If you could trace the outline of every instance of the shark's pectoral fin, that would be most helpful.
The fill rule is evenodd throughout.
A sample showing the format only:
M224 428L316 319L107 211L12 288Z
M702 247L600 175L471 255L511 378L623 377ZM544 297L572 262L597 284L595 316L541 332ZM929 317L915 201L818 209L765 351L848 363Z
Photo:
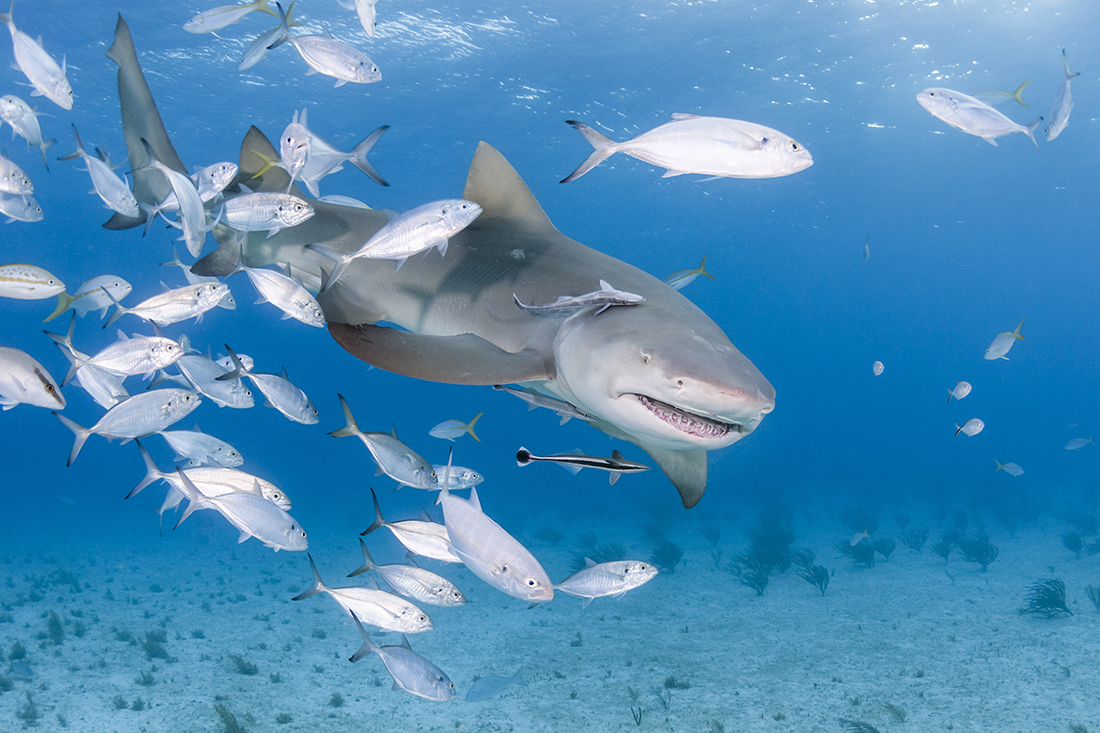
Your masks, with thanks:
M626 433L614 425L601 420L588 423L608 434L633 443L647 452L657 463L665 474L678 490L684 507L690 509L698 503L705 492L707 481L707 452L703 450L672 450L658 447L644 442Z
M707 452L703 450L686 451L665 449L635 441L644 450L656 461L665 474L677 488L684 507L689 509L699 502L705 492L707 481Z
M353 355L367 363L385 370L423 380L459 384L491 385L495 384L550 380L556 376L552 356L532 350L510 353L476 335L436 336L420 335L388 327L373 325L354 326L338 323L329 323L328 328L334 339Z

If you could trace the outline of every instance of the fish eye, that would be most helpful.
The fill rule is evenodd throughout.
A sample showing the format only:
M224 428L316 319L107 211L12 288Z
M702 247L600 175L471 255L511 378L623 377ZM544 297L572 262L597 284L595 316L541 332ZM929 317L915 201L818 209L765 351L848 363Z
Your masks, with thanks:
M792 152L796 152L800 150L800 146L796 142L792 141L790 147L790 148Z
M50 279L46 281L48 285L53 285L55 284L55 280L54 279Z
M935 92L933 91L929 91L928 94L930 97L934 97L935 96Z
M538 583L534 578L528 578L525 580L527 587L532 588L537 587Z
M643 354L643 363L647 364L649 363L651 358L649 354Z
M55 389L53 385L48 383L45 387L45 388L48 393L53 393Z

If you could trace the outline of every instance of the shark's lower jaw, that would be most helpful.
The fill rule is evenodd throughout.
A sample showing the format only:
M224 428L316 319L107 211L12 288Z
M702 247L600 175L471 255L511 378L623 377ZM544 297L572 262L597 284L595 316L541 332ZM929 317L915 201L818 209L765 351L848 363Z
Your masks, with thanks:
M714 440L718 441L726 439L731 432L741 433L744 429L739 424L728 423L691 413L667 403L637 393L634 397L656 417L673 428L688 435L706 440Z

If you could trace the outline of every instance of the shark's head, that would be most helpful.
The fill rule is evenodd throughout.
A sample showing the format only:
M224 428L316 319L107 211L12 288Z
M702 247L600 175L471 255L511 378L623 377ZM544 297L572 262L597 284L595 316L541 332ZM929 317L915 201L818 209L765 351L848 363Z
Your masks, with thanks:
M660 306L647 302L628 309L610 310L596 317L589 313L579 314L561 329L555 342L556 390L582 410L609 422L646 444L674 450L711 450L726 447L753 431L765 415L774 409L775 388L715 325L704 333L689 328L653 330L645 325L657 321L639 317L643 308Z

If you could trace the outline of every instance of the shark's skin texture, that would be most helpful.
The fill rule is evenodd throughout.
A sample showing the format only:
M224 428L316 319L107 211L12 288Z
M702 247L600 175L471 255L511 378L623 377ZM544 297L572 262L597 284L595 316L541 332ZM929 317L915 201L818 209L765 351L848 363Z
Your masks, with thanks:
M434 250L410 260L395 274L391 261L356 259L336 283L318 298L334 339L355 356L375 366L419 379L458 384L521 384L567 402L597 419L590 424L609 434L637 444L652 456L678 489L685 508L696 505L707 486L707 451L727 447L752 431L774 406L774 388L708 316L664 281L558 233L516 170L493 148L482 141L474 157L462 197L481 205L483 212L472 224L452 238L445 258ZM248 233L240 242L232 233L214 229L221 247L195 264L193 273L225 277L241 263L248 266L285 265L315 291L334 263L304 246L315 243L339 252L354 252L388 221L384 212L310 201L316 213L310 220L269 237L264 233ZM171 166L178 160L142 77L128 33L117 36L111 54L119 64L123 125L131 159L145 137L156 156ZM309 201L280 167L253 178L278 153L261 131L253 126L242 141L238 176L225 193L238 192L242 183L254 191L287 191ZM593 291L601 279L646 299L633 307L610 309L597 317L590 307L563 318L534 315L516 305L515 296L528 303L552 302L559 296Z

